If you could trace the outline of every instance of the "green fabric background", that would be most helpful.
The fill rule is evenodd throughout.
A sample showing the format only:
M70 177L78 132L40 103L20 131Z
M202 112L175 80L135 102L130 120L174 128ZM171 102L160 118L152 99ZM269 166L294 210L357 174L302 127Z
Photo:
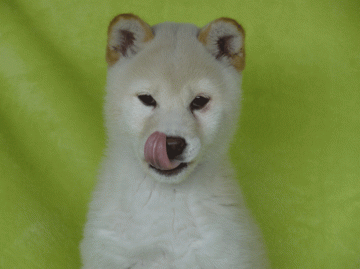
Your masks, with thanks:
M80 268L78 245L81 237L89 199L104 145L102 109L106 71L105 55L106 31L109 21L118 13L133 12L152 25L164 21L189 22L202 26L214 19L223 16L236 18L246 29L247 66L244 72L242 117L231 153L248 203L263 231L273 268L359 268L360 262L360 2L356 0L335 1L331 0L219 0L215 1L193 0L112 1L28 0L1 0L0 5L0 268Z

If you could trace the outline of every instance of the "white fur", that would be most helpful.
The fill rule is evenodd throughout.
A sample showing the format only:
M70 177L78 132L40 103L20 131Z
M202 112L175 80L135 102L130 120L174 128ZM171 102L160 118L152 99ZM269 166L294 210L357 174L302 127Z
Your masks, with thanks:
M105 269L200 268L265 268L267 263L259 234L246 209L237 183L233 176L226 153L237 121L239 107L241 75L231 66L226 66L215 59L197 39L198 28L194 25L165 23L153 27L155 38L133 57L122 58L108 69L105 115L108 139L106 152L96 189L93 195L81 249L84 269ZM144 159L144 146L147 138L156 130L171 136L180 136L185 138L188 144L184 154L189 166L178 175L169 177L159 175L148 166ZM212 97L207 107L192 114L188 106L199 93ZM137 94L151 94L158 104L155 108L146 106L139 101Z

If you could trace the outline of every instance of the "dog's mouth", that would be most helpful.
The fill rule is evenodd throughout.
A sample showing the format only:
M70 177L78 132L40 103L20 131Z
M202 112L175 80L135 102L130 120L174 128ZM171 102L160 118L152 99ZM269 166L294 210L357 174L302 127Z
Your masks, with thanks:
M185 169L188 165L188 163L182 163L175 168L168 170L164 170L156 168L150 164L149 165L150 168L154 170L158 173L165 176L173 176L178 174Z
M159 174L165 176L173 176L178 174L184 170L188 166L188 162L182 162L183 158L181 155L186 145L185 140L179 137L169 137L164 133L156 131L149 136L145 143L144 148L144 156L145 162L147 162L150 168L157 172Z

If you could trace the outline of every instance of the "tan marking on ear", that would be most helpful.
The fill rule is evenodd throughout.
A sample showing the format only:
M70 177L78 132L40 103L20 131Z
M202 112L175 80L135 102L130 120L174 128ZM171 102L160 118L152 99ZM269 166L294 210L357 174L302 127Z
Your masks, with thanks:
M231 57L231 63L235 68L236 70L240 72L244 70L245 66L245 57L244 57L245 55L241 57L239 55L235 55Z
M208 44L207 43L207 39L209 32L211 28L212 23L210 24L204 29L204 28L200 30L200 32L198 36L198 40L204 45Z
M117 50L113 48L109 45L110 35L115 24L116 24L121 20L136 20L140 23L143 28L145 32L145 34L144 38L141 42L147 42L154 38L151 28L149 25L137 16L133 14L129 13L127 14L120 14L113 18L109 24L107 33L108 35L106 51L106 60L108 64L108 66L111 66L116 63L119 59L121 55L118 50Z
M213 24L215 24L219 22L220 21L228 23L233 25L236 26L237 30L241 33L243 40L245 40L245 31L242 26L238 24L236 20L229 18L224 17L217 19L212 22L204 29L204 28L200 30L200 32L198 36L198 40L206 46L207 42L208 42L207 38L211 28ZM230 57L230 61L237 71L241 72L245 67L245 44L243 44L242 48L241 48L239 53L231 55Z

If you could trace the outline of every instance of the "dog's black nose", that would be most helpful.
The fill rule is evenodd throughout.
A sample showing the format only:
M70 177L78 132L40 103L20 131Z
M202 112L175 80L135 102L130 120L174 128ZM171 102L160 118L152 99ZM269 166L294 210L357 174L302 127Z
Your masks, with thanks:
M181 155L184 150L186 146L186 140L180 137L166 137L166 148L168 157L171 161L171 159L175 159L177 156Z

